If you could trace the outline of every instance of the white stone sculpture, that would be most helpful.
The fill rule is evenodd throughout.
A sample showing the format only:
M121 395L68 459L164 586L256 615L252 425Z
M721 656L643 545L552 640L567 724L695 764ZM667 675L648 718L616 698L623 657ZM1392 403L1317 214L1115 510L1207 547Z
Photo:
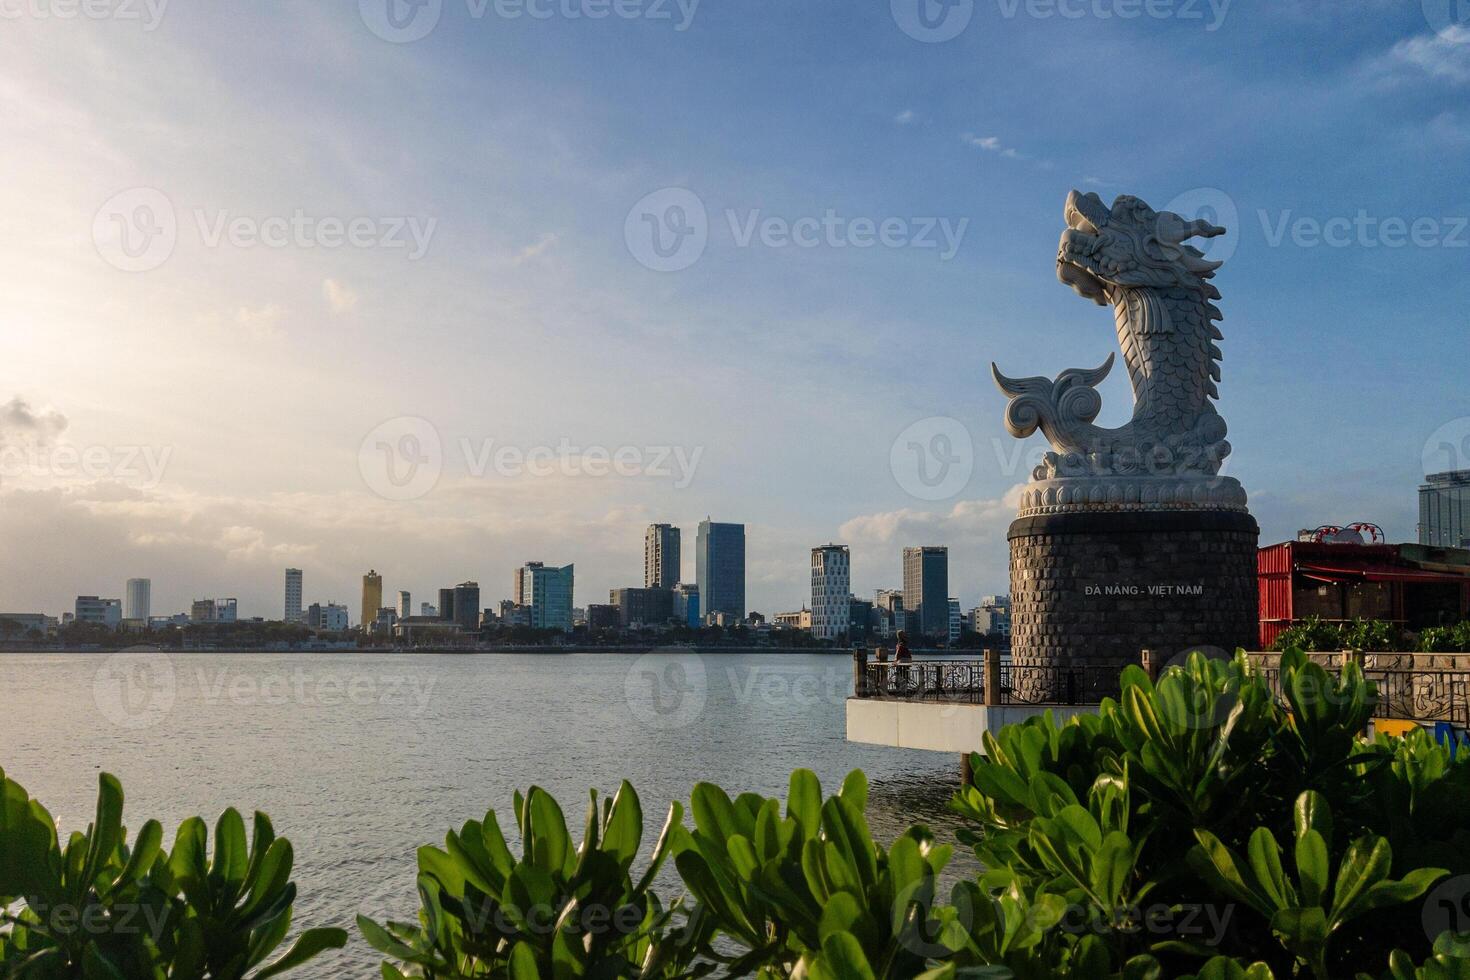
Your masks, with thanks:
M1072 191L1067 200L1058 260L1058 278L1084 297L1113 308L1116 330L1135 400L1132 421L1113 430L1093 425L1102 405L1096 388L1115 364L1113 354L1097 369L1067 369L1056 377L1008 378L992 365L995 382L1010 399L1004 416L1009 433L1025 439L1039 428L1052 444L1022 496L1021 516L1085 510L1245 510L1246 495L1236 480L1218 475L1230 450L1224 421L1214 406L1220 374L1218 291L1210 281L1219 265L1185 242L1190 238L1220 236L1226 230L1203 220L1188 221L1171 212L1156 212L1139 198L1123 195L1109 209L1096 194Z

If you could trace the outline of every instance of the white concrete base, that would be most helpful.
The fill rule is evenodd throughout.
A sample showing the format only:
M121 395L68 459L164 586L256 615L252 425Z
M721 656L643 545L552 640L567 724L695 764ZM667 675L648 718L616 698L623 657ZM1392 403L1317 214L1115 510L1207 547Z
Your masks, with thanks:
M1051 711L1058 721L1096 710L1096 706L1040 706L1018 705L991 706L972 704L851 698L846 701L847 740L899 748L927 750L962 754L982 750L982 734Z

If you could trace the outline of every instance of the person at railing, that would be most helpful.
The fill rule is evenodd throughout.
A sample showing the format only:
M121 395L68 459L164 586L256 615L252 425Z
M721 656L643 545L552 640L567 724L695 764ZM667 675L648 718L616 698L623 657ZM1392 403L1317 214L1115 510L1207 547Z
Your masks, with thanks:
M910 669L908 665L912 660L912 655L908 645L907 635L905 631L901 630L896 633L898 643L895 652L895 663L898 665L895 670L896 680L900 687L907 687L909 680Z

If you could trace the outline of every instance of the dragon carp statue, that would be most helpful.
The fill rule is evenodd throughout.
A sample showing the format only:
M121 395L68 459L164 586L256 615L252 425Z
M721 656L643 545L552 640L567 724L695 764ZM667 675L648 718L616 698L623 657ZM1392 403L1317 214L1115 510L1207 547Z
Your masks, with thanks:
M1093 424L1102 406L1096 387L1112 372L1116 354L1094 369L1066 369L1053 380L1042 377L1011 379L991 365L996 383L1010 399L1004 419L1009 433L1021 439L1040 429L1052 446L1031 476L1038 482L1024 493L1022 513L1052 513L1071 508L1164 509L1199 507L1244 511L1246 499L1239 482L1218 473L1230 451L1225 422L1214 406L1220 374L1219 290L1210 282L1221 263L1209 261L1188 239L1221 236L1226 230L1202 219L1186 220L1171 212L1156 212L1137 197L1120 196L1109 209L1095 194L1072 191L1067 200L1057 265L1059 279L1083 297L1112 308L1118 340L1135 400L1132 419L1120 428L1104 428Z
M1034 672L1016 681L1016 690L1039 700L1107 695L1121 664L1181 656L1192 649L1231 650L1256 644L1256 550L1259 532L1239 481L1220 472L1231 451L1225 421L1215 407L1221 373L1220 293L1211 280L1220 266L1189 242L1226 233L1212 222L1154 210L1138 197L1119 196L1109 208L1096 194L1071 191L1056 264L1059 280L1084 298L1111 309L1134 400L1132 418L1117 429L1095 425L1102 403L1096 387L1112 372L1116 353L1094 369L1066 369L1054 378L1010 378L992 364L994 380L1007 398L1006 429L1020 439L1041 431L1050 444L1021 493L1019 515L1010 528L1013 662Z

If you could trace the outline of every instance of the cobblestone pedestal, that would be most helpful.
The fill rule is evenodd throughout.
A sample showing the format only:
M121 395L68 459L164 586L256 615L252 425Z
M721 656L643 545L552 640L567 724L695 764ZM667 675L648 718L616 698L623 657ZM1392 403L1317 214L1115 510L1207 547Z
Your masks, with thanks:
M1083 512L1024 517L1013 522L1009 531L1013 661L1017 666L1038 665L1072 666L1137 663L1141 649L1157 650L1164 661L1195 646L1211 646L1230 651L1256 645L1258 612L1256 570L1259 528L1251 515L1241 512L1187 511Z

